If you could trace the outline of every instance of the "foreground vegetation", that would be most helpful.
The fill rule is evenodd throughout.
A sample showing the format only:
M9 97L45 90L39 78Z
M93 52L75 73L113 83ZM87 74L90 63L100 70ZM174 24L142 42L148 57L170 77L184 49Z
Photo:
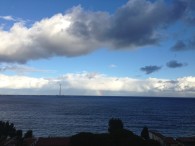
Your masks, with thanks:
M70 146L160 146L160 144L156 141L150 139L147 127L144 127L142 131L140 136L136 135L132 132L126 129L124 129L123 122L119 119L110 119L108 125L109 125L108 129L108 133L94 134L95 133L84 132L74 135L69 138L70 140ZM16 130L16 129L13 123L6 122L0 121L0 146L4 146L6 142L10 140L10 139L14 139L15 146L28 146L24 141L29 138L33 138L33 134L32 130L28 130L24 135L22 131L23 130Z
M21 130L17 130L14 125L13 123L10 123L7 121L8 122L0 121L0 146L4 145L4 144L7 140L14 139L16 144L16 146L22 146L24 144L23 141L23 140L27 138L31 138L33 137L33 133L32 130L28 130L23 136L23 131Z
M109 123L108 132L109 133L99 134L95 134L86 132L82 132L78 134L72 136L70 140L71 142L71 146L160 146L160 143L156 141L149 139L149 135L147 127L144 127L141 133L141 136L136 135L132 132L128 130L123 128L123 122L119 119L110 119Z

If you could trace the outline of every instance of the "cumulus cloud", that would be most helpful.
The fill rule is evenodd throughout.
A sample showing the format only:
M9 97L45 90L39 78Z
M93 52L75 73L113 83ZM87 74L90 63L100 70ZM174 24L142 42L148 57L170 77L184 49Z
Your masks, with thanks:
M167 64L167 67L171 68L175 68L182 67L187 65L187 63L181 63L175 60L170 60L172 61L167 62L166 66Z
M159 28L160 27L165 26L173 22L179 18L180 18L186 7L185 3L178 1L171 6L166 5L163 1L157 1L153 3L150 2L145 0L130 0L127 4L120 8L118 10L112 18L112 24L107 36L112 41L114 45L114 48L133 47L139 47L145 45L149 45L158 43L159 39L160 39L155 30Z
M154 72L158 71L163 67L159 66L157 66L153 65L155 66L152 65L148 66L142 67L139 69L147 74L150 74Z
M175 80L161 79L154 78L142 79L138 79L126 77L116 77L108 76L103 74L83 72L83 73L72 74L70 73L57 78L34 78L23 76L11 76L0 74L0 91L7 91L7 93L12 93L14 94L19 93L20 90L22 94L26 93L23 91L28 91L28 94L53 94L55 95L59 93L59 82L62 86L62 93L65 94L76 95L74 94L83 95L152 95L165 96L163 95L170 96L195 96L195 77L187 77L179 78Z
M29 27L27 27L23 22L17 22L8 30L0 29L0 36L1 40L0 49L0 61L5 62L13 62L24 63L30 60L34 60L44 58L48 58L54 56L65 56L70 57L82 55L89 53L99 48L104 47L115 49L130 49L147 45L157 44L160 39L157 32L161 27L167 26L181 17L186 9L187 6L185 1L175 1L169 5L161 0L153 2L145 0L129 0L126 4L121 7L112 15L106 12L99 12L87 11L78 6L71 9L64 14L57 14L50 18L45 18L36 22ZM13 19L10 15L2 18L9 20Z

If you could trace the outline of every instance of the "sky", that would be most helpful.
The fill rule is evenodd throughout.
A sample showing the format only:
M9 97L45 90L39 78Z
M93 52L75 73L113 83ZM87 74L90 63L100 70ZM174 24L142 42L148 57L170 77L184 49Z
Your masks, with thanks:
M0 95L10 94L25 95L58 95L61 85L61 94L64 95L133 96L157 96L180 97L195 97L195 0L108 0L104 1L92 0L73 0L69 1L61 0L0 0Z

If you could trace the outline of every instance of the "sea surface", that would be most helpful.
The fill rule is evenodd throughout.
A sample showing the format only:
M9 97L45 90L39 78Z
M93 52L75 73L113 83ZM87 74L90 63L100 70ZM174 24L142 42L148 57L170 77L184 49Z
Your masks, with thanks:
M127 97L97 96L99 97L91 96L18 96L6 96L0 95L0 120L13 122L17 130L21 128L24 132L30 129L33 130L34 135L38 137L43 136L70 136L81 132L106 133L108 128L108 122L110 118L119 118L124 122L124 127L139 135L145 125L151 130L158 131L166 136L178 137L185 136L195 136L195 98L179 98L145 97Z

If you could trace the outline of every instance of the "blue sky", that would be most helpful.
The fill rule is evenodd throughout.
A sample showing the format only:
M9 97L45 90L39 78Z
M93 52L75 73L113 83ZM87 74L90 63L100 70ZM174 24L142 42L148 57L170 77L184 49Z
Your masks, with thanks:
M40 1L36 0L22 0L18 1L6 0L0 0L0 7L0 94L58 94L60 83L62 86L62 94L81 95L111 95L140 96L144 95L151 96L174 96L195 97L195 59L194 55L195 49L195 2L192 0L172 0L168 1L164 0L110 0L102 2L95 0L78 0L68 1L58 0L52 1L44 0Z

